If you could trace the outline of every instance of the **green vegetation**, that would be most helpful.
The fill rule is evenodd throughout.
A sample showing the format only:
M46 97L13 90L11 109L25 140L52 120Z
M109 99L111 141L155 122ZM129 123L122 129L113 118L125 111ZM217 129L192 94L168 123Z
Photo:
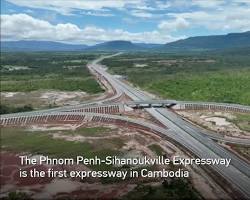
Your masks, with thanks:
M58 53L54 52L47 53L43 53L3 53L1 56L1 91L10 92L27 92L42 89L49 89L69 91L76 91L78 90L87 92L91 94L101 92L102 90L101 88L91 75L88 70L86 66L88 61L93 59L98 55L92 54L83 54L75 52Z
M34 198L31 198L29 194L22 192L10 192L7 197L1 198L4 200L31 200Z
M237 154L238 153L244 157L248 160L250 159L250 147L246 146L245 146L234 144L235 145L231 145L231 148L235 150L236 152L237 150Z
M132 191L126 195L123 199L127 199L131 200L136 199L150 200L155 199L193 199L191 200L197 199L201 199L200 195L193 189L191 185L187 180L177 179L170 179L169 182L166 179L160 186L140 185L139 185Z
M165 98L176 99L180 100L209 101L220 102L233 103L250 104L250 70L243 70L239 71L216 72L209 72L191 75L183 74L174 77L174 76L153 82L153 83L147 86L147 89L154 92L159 95Z
M179 100L210 101L236 103L250 105L250 51L240 54L235 52L231 53L205 53L189 54L189 55L158 53L160 54L148 53L126 54L104 60L103 63L108 66L111 73L123 75L131 82L137 86L156 94L163 98L167 98Z
M237 125L241 130L250 131L250 114L244 113L239 113L235 114L236 116L236 118L232 119L227 119Z
M16 91L23 92L28 92L41 89L50 89L66 91L76 91L78 90L85 91L92 94L96 93L101 91L99 85L94 79L89 77L90 78L72 78L74 79L69 78L65 79L61 78L57 77L59 78L49 79L51 78L43 79L30 80L14 81L3 81L1 84L1 90L4 92L18 92Z
M31 105L26 105L22 107L12 107L0 104L0 114L5 114L12 113L21 112L32 111L33 109Z
M156 155L160 156L163 155L164 150L161 148L162 147L156 144L153 144L148 146L150 150L151 149L154 153L155 151Z
M75 130L70 130L62 132L62 134L69 135L80 135L88 137L88 136L93 137L97 137L109 135L111 134L111 131L118 131L107 127L94 127L88 128L90 127L85 127L83 128L79 128Z
M11 151L20 152L30 152L34 154L40 154L47 155L52 157L69 158L74 158L77 156L82 155L89 158L96 156L103 158L107 155L119 155L119 149L124 145L121 139L114 140L112 139L105 139L101 141L97 140L93 143L85 142L69 141L61 139L53 139L51 133L55 131L29 131L25 129L21 128L1 128L1 141L2 149ZM93 168L102 169L110 168L110 166L102 165L101 166L95 165L97 166L92 166ZM63 130L59 132L64 132ZM90 130L90 128L87 129Z

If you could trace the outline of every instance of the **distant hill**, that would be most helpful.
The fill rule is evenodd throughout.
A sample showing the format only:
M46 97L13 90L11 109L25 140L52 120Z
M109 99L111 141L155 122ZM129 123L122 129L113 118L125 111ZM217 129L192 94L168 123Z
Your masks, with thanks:
M89 46L86 45L77 45L61 43L57 42L47 41L4 41L2 42L1 43L1 51L79 51L83 50Z
M128 41L120 40L110 41L98 44L91 46L75 44L68 44L56 42L46 41L15 41L1 42L1 51L111 51L109 52L118 51L152 51L175 52L195 52L206 51L223 50L237 51L241 49L250 47L250 31L246 32L240 33L232 33L225 35L203 36L191 37L186 39L180 40L162 45L160 44L134 43Z
M102 43L86 48L86 50L95 51L149 51L155 49L156 49L162 46L162 44L144 43L133 43L130 41L117 40L113 41L110 41Z
M136 45L143 48L147 49L151 49L158 48L163 46L163 44L159 44L149 43L133 43Z
M247 47L250 47L250 31L246 32L240 33L232 33L225 35L204 36L191 37L186 39L180 40L166 44L159 49L163 50L176 51L188 50L192 51L201 50L210 50L227 49Z
M110 41L98 44L90 47L85 50L89 51L140 51L144 49L144 48L129 41L117 40L115 41Z
M222 49L207 51L206 52L210 54L217 54L232 55L239 55L244 56L249 55L249 59L250 57L250 46L248 47L242 47L232 48Z

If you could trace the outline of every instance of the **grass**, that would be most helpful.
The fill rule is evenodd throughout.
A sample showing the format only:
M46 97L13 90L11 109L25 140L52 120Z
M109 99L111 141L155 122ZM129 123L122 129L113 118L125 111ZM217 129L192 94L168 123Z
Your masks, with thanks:
M99 55L91 54L83 54L75 52L60 53L56 52L49 53L3 53L1 56L1 91L8 92L28 92L43 89L49 89L65 91L83 91L87 92L91 94L102 92L103 90L89 72L86 66L87 62L97 57ZM23 66L29 68L22 70L17 70L9 71L7 66Z
M175 180L170 180L170 184L163 183L163 184L159 186L141 185L137 185L137 186L134 190L130 192L125 196L122 199L126 200L127 199L131 200L136 199L136 200L143 199L143 200L160 199L201 199L200 195L195 191L187 181L180 179L173 179Z
M5 114L12 113L21 112L32 111L33 109L34 108L30 105L25 105L21 107L16 107L18 106L12 107L0 104L0 114Z
M52 79L46 79L34 80L34 79L22 81L2 81L1 84L1 91L4 92L28 92L42 89L47 90L45 89L49 89L65 91L76 91L78 90L87 92L91 94L97 93L102 91L102 90L97 82L92 78L85 78L83 77L82 79L78 78L70 79L56 79L58 78Z
M250 159L250 147L246 146L238 145L234 144L236 145L232 145L231 147L238 152L238 153L244 157L248 160Z
M75 157L82 154L90 151L91 147L89 143L72 142L61 140L55 140L49 135L45 133L39 132L33 132L25 131L25 129L13 128L3 128L1 132L1 142L4 149L17 151L20 152L31 152L37 154L42 154L49 155L57 157L69 157L67 156ZM64 150L67 149L67 151Z
M103 158L108 155L119 155L120 151L119 150L124 143L120 140L118 142L118 139L113 141L112 139L108 140L108 139L101 141L96 141L91 143L87 142L80 142L68 141L61 139L53 139L52 136L45 131L38 131L32 132L22 128L1 128L1 146L3 150L18 152L29 152L33 154L40 154L47 155L52 157L65 158L74 158L77 156L82 155L88 158L92 158L96 156ZM101 166L95 165L90 168L102 170L106 169L110 169L110 166L102 165Z
M179 100L208 101L223 102L236 103L250 105L250 55L246 54L241 55L237 54L232 55L222 54L196 54L192 55L158 54L124 54L120 56L106 59L102 62L108 66L111 73L123 75L133 84L142 88L163 98L167 98ZM145 66L140 68L136 67L136 64L142 64Z
M115 130L107 127L82 127L84 128L79 128L75 130L64 131L62 134L69 135L79 135L89 137L96 137L107 136L111 134L111 133ZM115 131L117 131L116 129Z
M165 79L155 81L145 87L150 91L153 92L164 98L176 99L181 100L204 101L220 102L231 103L238 103L243 104L250 105L250 69L245 71L240 71L220 72L216 73L212 72L192 75L184 74L163 78Z
M4 197L1 199L6 200L33 200L33 199L30 194L23 192L16 191L12 192L9 192L7 197Z
M250 131L250 114L240 113L235 114L236 118L234 119L227 119L230 121L235 124L242 130L246 131Z
M150 150L151 150L156 153L156 155L160 156L163 155L164 150L158 145L157 144L153 144L148 146Z
M92 60L99 56L98 54L91 54L75 52L37 52L15 53L10 52L1 54L1 61L0 70L1 74L0 91L3 92L25 92L26 97L24 97L22 93L20 93L14 97L7 98L3 97L2 104L3 107L9 107L8 111L13 112L19 108L29 104L35 109L40 108L49 108L57 106L55 103L53 104L38 96L32 94L31 92L48 91L63 91L67 92L76 91L83 91L91 95L97 94L104 91L103 89L89 72L86 66L89 60ZM67 104L68 99L64 99L63 103ZM27 103L25 98L29 99Z

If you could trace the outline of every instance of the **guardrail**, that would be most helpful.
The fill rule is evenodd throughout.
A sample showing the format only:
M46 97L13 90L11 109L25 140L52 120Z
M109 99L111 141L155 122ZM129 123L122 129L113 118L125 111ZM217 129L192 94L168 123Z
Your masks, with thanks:
M145 107L172 107L173 109L180 110L217 110L228 111L237 112L250 113L250 106L248 106L237 104L220 103L212 102L202 102L186 101L166 100L149 100L145 101L134 101L128 102L125 104L131 107L138 107L136 108Z

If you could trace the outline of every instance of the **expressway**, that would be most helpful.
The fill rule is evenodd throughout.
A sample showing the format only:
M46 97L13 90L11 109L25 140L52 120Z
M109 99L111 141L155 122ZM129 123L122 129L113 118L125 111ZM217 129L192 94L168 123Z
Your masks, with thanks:
M232 164L226 168L222 166L211 166L213 169L229 182L232 186L243 194L246 199L250 198L250 168L249 164L245 162L233 154L223 148L207 137L203 135L187 122L183 120L176 114L169 110L160 108L145 108L146 111L163 124L170 129L170 132L173 132L172 139L188 149L191 152L198 157L203 158L232 158ZM104 77L113 87L118 93L122 91L134 101L148 101L152 99L147 95L141 91L117 79L106 71L99 63L99 62L108 57L102 57L87 65L89 69Z
M140 108L147 107L173 107L173 109L182 110L189 110L187 109L196 110L204 110L202 109L211 110L216 110L229 111L246 113L250 113L250 106L246 106L237 104L219 103L211 102L202 102L184 101L168 100L170 99L166 100L152 100L136 101L126 102L126 106L127 105L131 107L142 107Z
M212 134L195 126L182 118L178 115L170 110L161 108L145 107L144 109L156 119L163 124L165 128L159 126L145 121L130 119L127 117L115 115L110 115L110 113L115 113L122 109L120 104L111 104L110 102L117 100L124 94L131 98L133 102L126 102L125 104L132 105L140 103L145 104L174 102L174 104L179 105L179 109L194 108L197 106L202 109L202 107L210 109L227 109L242 112L248 112L249 107L239 105L196 102L183 102L168 100L153 100L146 94L138 89L133 87L109 74L103 66L99 64L103 59L118 55L103 56L93 61L87 65L92 74L96 76L100 82L108 82L112 87L114 91L114 95L106 99L86 103L75 106L67 106L51 109L30 112L10 114L1 116L1 125L10 124L41 122L45 123L51 120L60 121L64 122L68 120L73 122L78 120L99 120L105 122L122 121L141 126L161 134L183 146L197 157L204 158L232 158L231 164L228 168L221 166L216 166L210 167L218 173L231 184L231 186L243 194L246 199L250 198L250 168L249 164L245 162L216 143L212 139L224 142L228 142L249 145L249 140L238 139L233 141L231 139ZM107 114L101 114L102 112Z
M79 115L82 113L82 115L88 115L92 114L94 116L101 116L105 115L107 118L114 119L118 119L124 122L130 122L131 118L126 116L114 115L124 112L125 109L123 104L115 104L111 104L105 105L107 104L95 105L87 106L70 110L63 111L43 112L36 111L32 112L24 112L16 113L1 115L0 121L0 125L4 126L11 125L26 125L31 122L36 123L44 123L49 121L45 120L47 115L49 119L52 114L56 116L51 122L56 122L61 120L60 116L62 112L65 116L68 112L69 115L73 113ZM241 138L225 137L221 135L214 132L208 131L199 127L198 128L190 123L187 125L197 130L200 134L219 142L239 145L250 146L250 140ZM146 121L141 119L137 121L141 121L140 125L144 125L142 124ZM146 123L154 125L151 121Z

